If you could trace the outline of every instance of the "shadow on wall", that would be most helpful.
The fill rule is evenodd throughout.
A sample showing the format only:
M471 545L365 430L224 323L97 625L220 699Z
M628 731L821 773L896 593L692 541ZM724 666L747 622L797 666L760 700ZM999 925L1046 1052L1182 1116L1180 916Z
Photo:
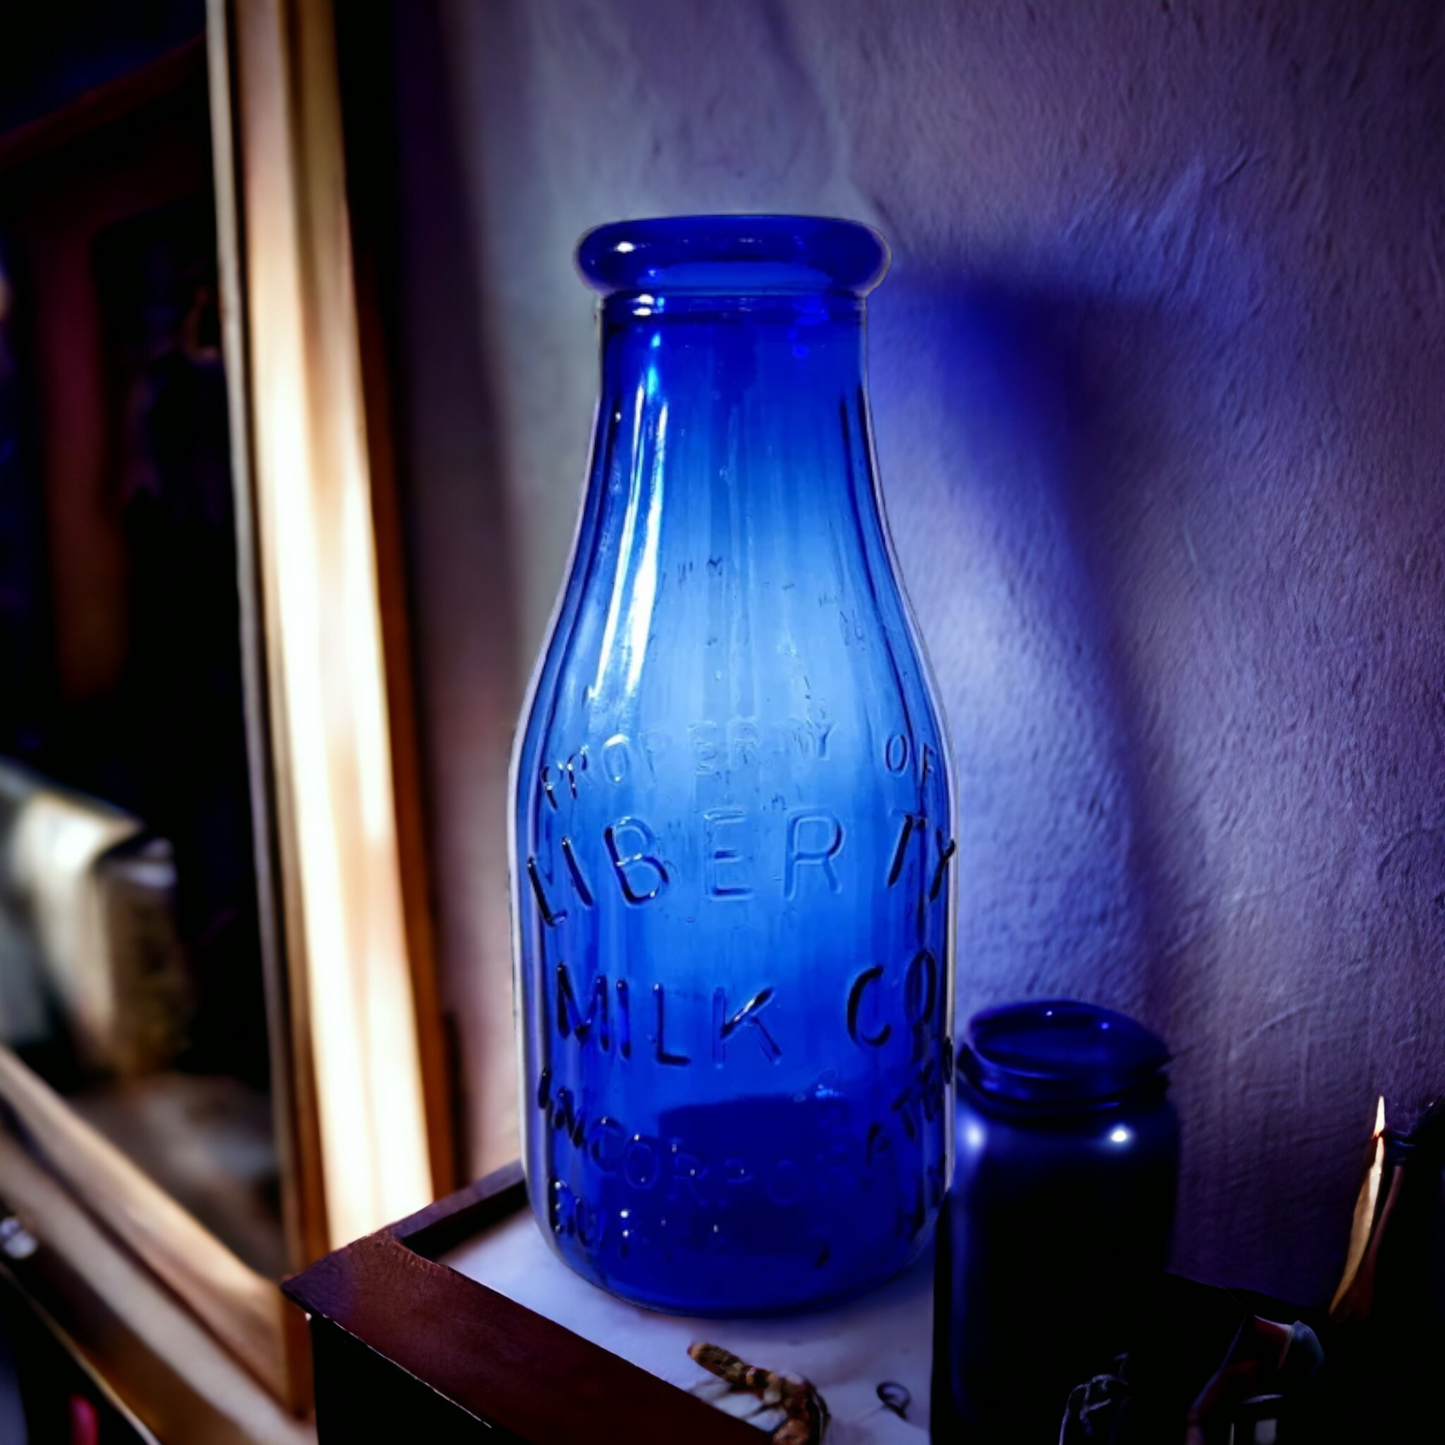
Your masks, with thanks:
M1110 456L1131 408L1110 395L1107 372L1093 355L1121 323L1090 300L1015 288L998 279L895 277L884 324L873 331L873 390L894 434L884 485L897 473L890 514L952 728L961 806L958 1018L1005 998L1068 993L1130 1011L1169 1033L1174 1013L1164 931L1179 906L1166 863L1154 841L1169 802L1146 772L1147 691L1139 686L1114 613L1113 556L1099 522L1118 510L1113 486L1142 465L1134 438L1127 469ZM1172 848L1188 847L1186 820L1172 822ZM916 448L932 445L939 455L918 459Z
M1200 1209L1218 1211L1221 1156L1244 1177L1268 1165L1271 1117L1288 1131L1290 1109L1261 1094L1259 1117L1215 1105L1223 1059L1246 1006L1230 1002L1225 881L1210 854L1207 813L1200 808L1200 749L1227 719L1216 713L1217 656L1164 663L1198 625L1194 576L1161 586L1157 569L1189 570L1191 504L1169 485L1169 460L1185 446L1190 408L1173 406L1168 393L1190 341L1187 325L1143 301L1020 287L995 278L897 275L872 337L874 391L887 428L883 485L894 484L890 517L951 722L960 793L957 1018L1010 998L1066 995L1103 1003L1140 1017L1169 1040L1176 1056L1174 1091L1185 1126L1179 1266L1232 1279L1244 1261L1190 1257ZM1324 1151L1317 1174L1345 1209L1354 1157ZM1178 539L1179 560L1140 542L1149 531ZM1182 729L1169 718L1181 695L1200 710Z
M1370 516L1346 447L1308 432L1307 401L1278 389L1281 361L1299 342L1287 327L1241 329L1196 297L1188 313L1149 300L899 269L874 316L871 371L891 523L949 714L960 784L958 1018L1007 998L1067 994L1138 1015L1170 1041L1185 1139L1177 1268L1225 1283L1239 1278L1308 1300L1326 1296L1336 1272L1374 1093L1387 1093L1392 1123L1407 1129L1438 1087L1439 956L1445 936L1445 834L1428 826L1402 830L1391 800L1405 706L1400 667L1417 668L1407 593L1377 556L1348 579L1354 527L1408 539L1414 526L1408 493L1386 492ZM1312 509L1308 486L1316 475L1343 479L1326 513Z

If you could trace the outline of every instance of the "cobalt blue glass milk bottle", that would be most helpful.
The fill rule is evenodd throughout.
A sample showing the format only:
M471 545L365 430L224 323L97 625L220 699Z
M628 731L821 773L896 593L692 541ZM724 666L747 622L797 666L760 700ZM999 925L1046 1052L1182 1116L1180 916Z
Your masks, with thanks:
M952 1159L952 778L949 745L882 521L863 371L864 297L885 272L887 247L867 226L815 218L714 216L625 222L593 230L579 244L578 267L600 300L601 388L589 474L572 560L525 710L513 762L513 904L526 1168L534 1211L553 1248L581 1275L645 1307L685 1313L758 1313L814 1307L865 1291L900 1269L926 1243L949 1183Z

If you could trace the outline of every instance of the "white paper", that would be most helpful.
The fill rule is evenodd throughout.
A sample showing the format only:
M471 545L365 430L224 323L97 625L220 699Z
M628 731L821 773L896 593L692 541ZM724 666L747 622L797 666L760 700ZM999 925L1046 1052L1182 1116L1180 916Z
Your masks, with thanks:
M932 1252L931 1248L901 1275L865 1297L833 1309L802 1315L757 1319L698 1319L659 1314L625 1303L577 1276L548 1247L530 1213L525 1211L443 1256L441 1262L682 1389L703 1393L714 1378L691 1360L686 1347L699 1340L719 1345L751 1364L807 1378L819 1390L832 1416L826 1445L923 1445L927 1441L932 1327ZM904 1421L880 1402L876 1387L886 1380L904 1386L911 1396Z

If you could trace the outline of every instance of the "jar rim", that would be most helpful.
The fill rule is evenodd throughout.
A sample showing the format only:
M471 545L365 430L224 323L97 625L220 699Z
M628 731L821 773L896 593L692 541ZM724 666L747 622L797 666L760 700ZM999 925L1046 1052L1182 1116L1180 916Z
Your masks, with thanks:
M587 284L604 296L630 291L727 295L750 295L786 292L841 292L860 298L879 284L889 265L889 247L880 233L864 223L838 218L774 214L669 216L620 221L601 225L582 235L576 250L576 265Z
M1171 1057L1163 1041L1134 1019L1104 1007L1069 999L1031 1000L983 1011L970 1018L958 1056L959 1071L984 1095L1029 1103L1065 1105L1102 1101L1131 1091L1159 1075Z

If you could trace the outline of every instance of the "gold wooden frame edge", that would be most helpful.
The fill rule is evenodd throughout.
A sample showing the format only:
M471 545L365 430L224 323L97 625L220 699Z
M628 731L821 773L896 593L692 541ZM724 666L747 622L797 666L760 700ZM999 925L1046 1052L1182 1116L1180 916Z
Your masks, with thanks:
M269 873L280 918L269 966L279 1030L273 1051L288 1062L283 1132L295 1154L297 1235L303 1263L452 1188L450 1103L437 1057L443 1037L417 817L415 739L386 417L370 412L348 206L334 17L329 0L208 0L219 229L231 321L226 333L240 512L249 545L242 565L254 742Z

